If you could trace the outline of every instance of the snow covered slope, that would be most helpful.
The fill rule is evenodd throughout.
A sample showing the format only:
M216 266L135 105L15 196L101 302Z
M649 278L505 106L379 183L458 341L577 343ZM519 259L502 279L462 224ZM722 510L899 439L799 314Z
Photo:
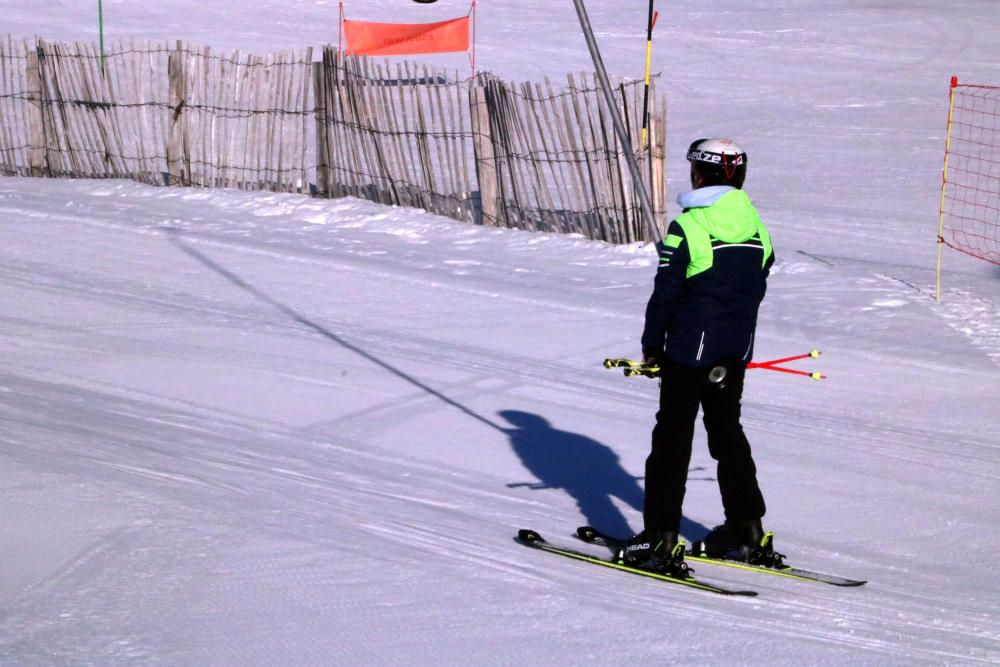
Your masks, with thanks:
M593 664L599 661L695 664L971 664L1000 662L1000 579L995 572L1000 454L995 407L1000 401L1000 278L994 266L947 254L944 302L932 301L934 236L947 76L1000 82L992 2L851 3L841 10L804 0L776 9L763 2L682 3L661 9L656 56L671 98L671 195L683 186L683 147L696 135L732 134L751 151L748 190L770 224L779 259L761 316L757 357L767 359L822 348L824 356L801 366L830 375L823 383L757 370L749 375L744 414L769 508L766 524L798 565L870 579L861 589L838 589L701 566L698 575L760 591L758 599L730 600L565 562L514 543L517 528L530 526L555 539L588 522L618 533L640 527L641 474L656 398L655 383L601 369L603 357L634 355L655 261L650 249L463 225L411 210L295 196L155 188L124 182L0 179L0 664ZM227 0L204 5L105 3L128 34L200 39L217 46L274 47L325 41L316 12L336 12L335 3L301 5L274 22ZM511 2L480 7L481 66L520 79L588 67L571 8ZM645 2L615 0L591 9L611 70L640 75ZM694 540L722 517L713 465L699 433L685 508L685 536ZM40 21L32 3L1 1L7 31L57 38L85 37L76 5L54 2ZM433 8L376 0L367 19L434 20L459 8L442 0Z

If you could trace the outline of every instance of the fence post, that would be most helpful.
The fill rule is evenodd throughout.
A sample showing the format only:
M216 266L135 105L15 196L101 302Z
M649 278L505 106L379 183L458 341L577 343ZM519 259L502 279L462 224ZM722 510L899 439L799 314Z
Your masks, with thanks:
M478 78L470 84L471 117L473 136L473 145L476 168L476 174L480 195L481 218L480 223L485 226L499 226L498 178L493 141L490 125L489 111L486 100L485 89Z
M649 118L650 136L648 150L651 163L651 184L654 216L657 227L661 235L665 233L666 213L665 170L665 113L652 113ZM647 241L653 241L646 230L642 237Z
M171 115L166 150L169 184L185 185L189 183L190 172L187 151L187 129L183 110L186 100L186 82L185 69L186 51L182 43L178 41L175 49L168 54L168 72Z
M40 46L37 42L31 42L26 54L27 64L26 72L27 78L28 120L27 118L29 146L28 161L29 175L35 177L48 175L48 161L46 136L44 128L43 91L41 81L41 60L44 56Z
M316 145L316 195L322 197L330 197L329 182L330 165L328 111L326 83L326 64L328 56L325 48L323 61L312 64L314 92L314 114Z

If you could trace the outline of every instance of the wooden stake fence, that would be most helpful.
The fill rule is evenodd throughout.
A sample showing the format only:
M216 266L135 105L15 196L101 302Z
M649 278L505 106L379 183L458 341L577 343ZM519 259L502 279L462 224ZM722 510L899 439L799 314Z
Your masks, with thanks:
M35 116L27 124L32 129L31 152L45 156L31 159L31 172L57 177L98 178L129 178L153 184L162 182L163 143L166 115L161 103L166 87L162 75L166 52L163 46L142 42L118 42L104 58L105 68L101 70L101 55L93 44L39 41L33 50L28 52L29 81Z
M0 45L0 172L7 175L97 178L130 178L152 184L243 188L359 197L387 204L416 207L457 219L487 225L571 233L622 244L647 239L637 196L606 109L592 77L568 76L566 89L556 90L551 83L505 83L486 73L466 82L409 62L381 63L365 58L342 58L333 47L324 48L322 62L312 63L312 49L290 50L264 56L214 50L178 42L172 46L138 41L118 42L103 59L93 44L16 40L8 36ZM641 146L642 84L620 83L617 97L634 150L650 180L656 212L663 223L665 126L662 102L651 106L650 149Z
M621 244L644 240L647 232L641 217L639 200L617 141L608 112L599 95L596 80L586 82L569 74L567 90L556 92L547 78L544 91L540 84L506 84L489 75L480 75L471 94L477 124L474 133L481 200L482 224L578 234ZM619 84L619 104L636 153L649 173L656 211L663 217L663 115L653 108L658 132L651 151L644 151L641 142L641 101L644 90L638 85Z
M38 105L37 58L29 62L31 43L26 40L15 40L9 35L0 42L0 173L7 175L41 175L41 171L32 174L30 149L33 144L31 136L40 132L41 127L29 127L27 122L17 122L18 119L29 119L37 116L30 109L31 105ZM33 88L28 81L33 78L36 82Z
M308 191L310 181L306 163L308 130L313 110L311 79L312 49L288 50L262 57L242 53L238 50L228 53L214 53L210 47L199 48L178 43L168 65L171 116L167 157L170 180L176 184L290 192Z
M413 206L461 220L472 220L472 197L475 186L471 169L471 115L466 84L450 83L444 75L407 63L398 64L393 75L388 64L378 64L367 58L342 58L333 47L326 47L322 64L317 62L314 75L317 123L317 192L329 196L356 196L387 204Z

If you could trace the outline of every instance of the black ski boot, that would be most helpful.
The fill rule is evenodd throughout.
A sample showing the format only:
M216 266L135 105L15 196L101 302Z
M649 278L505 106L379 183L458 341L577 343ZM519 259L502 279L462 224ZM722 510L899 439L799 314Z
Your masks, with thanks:
M778 569L782 569L784 566L783 560L785 556L773 550L773 533L768 530L761 539L758 546L752 549L747 556L747 562L751 564Z
M660 561L665 561L669 559L674 547L678 541L678 535L676 531L645 530L630 538L626 544L619 552L619 560L629 565L643 566Z
M728 521L712 529L701 542L696 543L693 550L696 554L710 557L746 561L752 552L761 547L765 537L760 518L738 521Z
M678 541L678 533L673 531L645 530L631 538L618 553L615 561L634 567L656 571L677 578L688 578L692 572L684 561L685 544Z

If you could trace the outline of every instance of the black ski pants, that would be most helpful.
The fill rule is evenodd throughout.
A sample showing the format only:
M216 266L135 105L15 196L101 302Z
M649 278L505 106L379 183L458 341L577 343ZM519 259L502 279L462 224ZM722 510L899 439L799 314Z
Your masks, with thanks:
M647 530L679 530L683 498L685 494L696 418L701 406L710 455L717 461L717 477L727 521L738 521L763 517L766 508L756 477L756 467L740 421L745 365L742 361L718 364L726 367L725 379L719 383L710 382L709 375L713 367L693 368L666 361L661 364L660 405L652 435L652 450L646 461L644 523Z

